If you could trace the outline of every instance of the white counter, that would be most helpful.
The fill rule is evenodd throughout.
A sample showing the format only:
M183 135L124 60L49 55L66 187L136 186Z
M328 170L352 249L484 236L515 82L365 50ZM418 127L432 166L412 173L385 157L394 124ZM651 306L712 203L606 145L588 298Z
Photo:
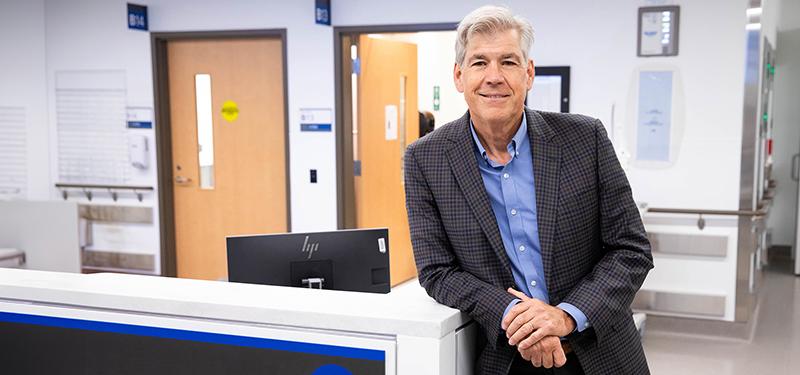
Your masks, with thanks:
M439 304L430 298L415 279L396 288L389 294L359 293L269 286L119 274L74 274L0 268L0 311L97 320L143 325L158 321L156 325L206 331L205 323L227 326L238 334L252 332L253 336L328 343L335 343L348 346L348 342L367 343L359 346L386 351L386 374L470 373L473 351L469 346L474 338L474 324L462 332L458 330L469 323L469 318L459 311ZM459 343L468 347L456 350ZM379 344L371 345L368 341L373 340ZM462 358L455 358L459 350Z

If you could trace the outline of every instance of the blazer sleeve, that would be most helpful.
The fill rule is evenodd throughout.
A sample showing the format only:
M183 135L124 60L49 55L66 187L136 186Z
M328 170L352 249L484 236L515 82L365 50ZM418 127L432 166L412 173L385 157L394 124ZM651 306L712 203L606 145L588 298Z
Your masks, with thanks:
M515 297L503 289L488 283L463 270L459 265L453 249L449 241L436 203L428 183L417 161L414 153L415 145L411 145L404 156L406 201L412 245L420 283L431 297L440 303L460 310L470 316L481 325L492 348L496 347L501 338L506 341L500 325L505 308Z
M564 301L575 306L584 313L595 330L599 343L612 332L614 323L630 313L630 306L636 293L653 265L650 246L637 208L633 200L629 183L622 169L603 125L599 120L595 120L595 144L597 156L597 175L599 190L600 235L602 256L589 273L569 292Z

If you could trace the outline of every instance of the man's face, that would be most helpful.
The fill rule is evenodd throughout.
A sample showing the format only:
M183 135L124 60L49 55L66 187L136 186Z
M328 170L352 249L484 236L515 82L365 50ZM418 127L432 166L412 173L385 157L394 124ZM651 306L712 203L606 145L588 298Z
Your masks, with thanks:
M472 117L480 122L495 122L512 121L521 114L527 92L531 87L534 75L534 66L532 60L525 61L520 47L518 31L512 29L491 34L476 34L468 41L463 67L456 64L454 70L454 79L458 91L463 93Z

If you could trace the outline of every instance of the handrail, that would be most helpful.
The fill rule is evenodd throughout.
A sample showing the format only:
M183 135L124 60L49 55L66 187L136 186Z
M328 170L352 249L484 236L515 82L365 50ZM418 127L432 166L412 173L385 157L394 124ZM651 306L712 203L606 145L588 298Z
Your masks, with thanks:
M684 209L662 208L658 208L648 207L646 212L651 213L661 213L682 214L705 215L718 215L741 216L759 217L767 215L767 211L763 209L754 211L750 210L718 210L696 209Z

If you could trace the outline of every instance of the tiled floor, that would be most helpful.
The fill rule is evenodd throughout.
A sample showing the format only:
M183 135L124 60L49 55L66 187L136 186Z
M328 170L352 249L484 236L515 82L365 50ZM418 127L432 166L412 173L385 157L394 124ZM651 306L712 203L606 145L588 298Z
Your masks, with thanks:
M753 374L800 374L800 277L793 276L788 262L772 262L771 267L766 271L762 293L761 309L752 341L719 339L682 335L646 332L644 340L644 346L651 370L654 375L677 374L710 374L714 375Z

